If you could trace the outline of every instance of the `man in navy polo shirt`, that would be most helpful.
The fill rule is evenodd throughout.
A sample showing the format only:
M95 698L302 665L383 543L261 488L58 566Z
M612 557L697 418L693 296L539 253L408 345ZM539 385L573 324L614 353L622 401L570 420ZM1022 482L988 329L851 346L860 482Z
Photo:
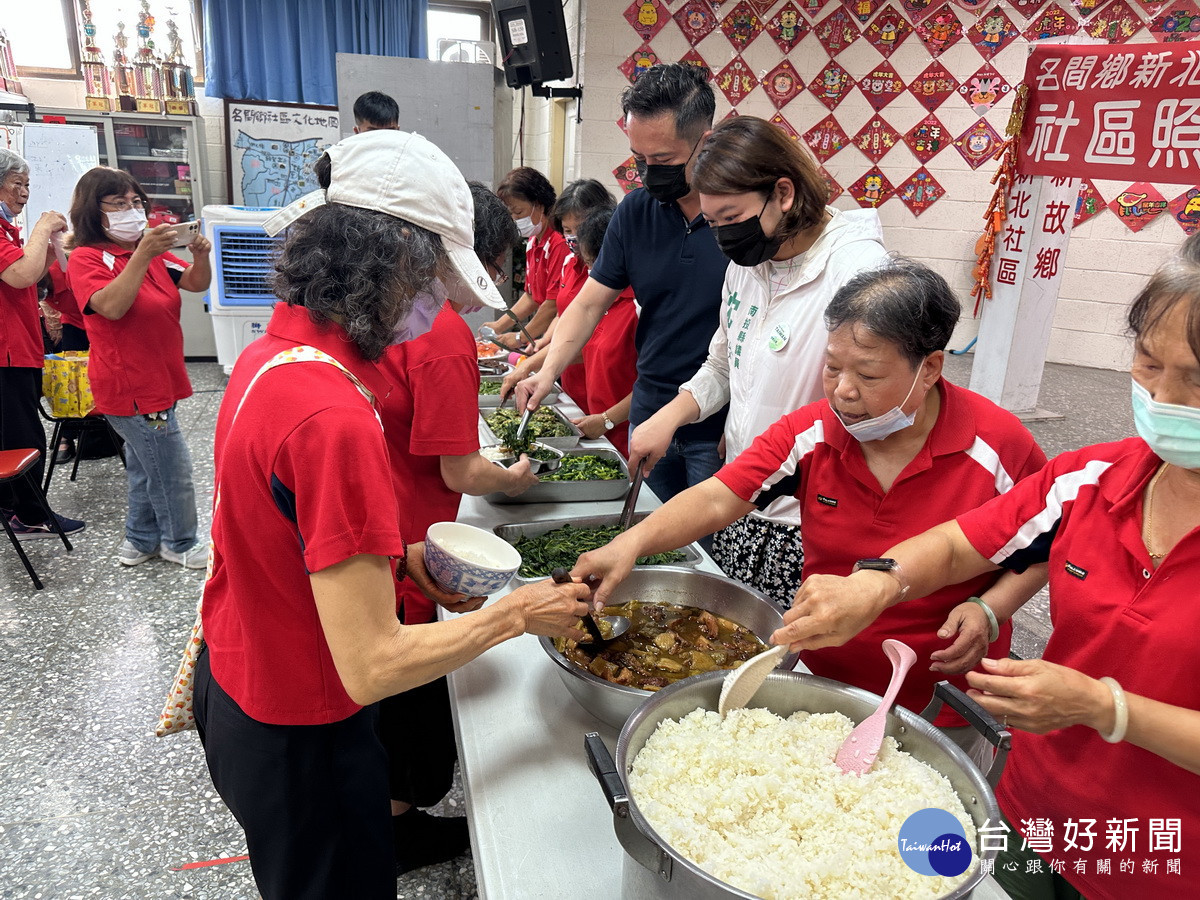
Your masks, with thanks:
M711 339L717 328L722 284L728 260L720 251L700 211L699 195L687 183L698 147L712 124L716 103L706 70L682 64L652 66L621 96L626 130L644 188L627 194L611 220L599 257L586 283L559 322L547 358L540 372L516 386L517 409L538 405L623 290L631 286L641 310L636 333L637 373L630 415L630 459L640 459L636 428L675 397L679 388L704 362ZM666 453L647 476L647 483L662 501L711 476L722 465L717 447L726 421L725 411L679 429Z

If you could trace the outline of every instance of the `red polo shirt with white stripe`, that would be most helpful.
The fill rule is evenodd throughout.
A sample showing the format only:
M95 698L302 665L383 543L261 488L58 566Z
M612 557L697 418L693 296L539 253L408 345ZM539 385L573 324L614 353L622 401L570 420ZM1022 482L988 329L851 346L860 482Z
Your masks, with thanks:
M36 285L21 289L15 288L0 280L0 366L42 368L44 359ZM17 228L0 217L0 273L24 257L23 245Z
M1041 468L1046 458L1033 438L1016 417L983 397L941 379L936 385L942 397L938 418L920 451L885 493L869 469L858 441L849 435L824 398L787 415L760 435L745 452L715 475L741 498L763 508L778 496L794 495L801 502L801 531L804 553L803 574L849 575L856 560L879 556L888 548L1006 492L1017 481ZM947 676L928 670L928 655L953 643L936 635L952 607L986 590L997 576L988 574L891 607L862 632L843 646L804 651L802 660L815 673L883 695L891 677L891 665L880 647L885 638L899 639L913 648L918 658L896 701L917 714L929 703L935 683ZM1008 655L1012 627L1006 624L988 652L993 656ZM934 723L942 727L966 724L946 708ZM948 680L966 690L965 677L953 676Z
M1143 492L1162 462L1139 437L1062 454L1011 492L957 519L974 548L994 563L1018 571L1032 563L1049 561L1050 613L1054 628L1042 658L1094 677L1113 676L1127 692L1191 710L1200 709L1200 586L1200 527L1185 535L1155 569L1142 539ZM1044 859L1065 861L1062 875L1090 899L1195 896L1200 872L1200 777L1132 743L1109 744L1092 728L1079 725L1039 735L1018 731L996 795L1014 828L1025 834L1035 819L1048 819L1054 829ZM1065 846L1066 821L1095 834L1090 853ZM1122 849L1110 849L1109 831L1123 835ZM1133 860L1133 872L1121 872L1121 861ZM1110 874L1097 872L1100 861L1109 860ZM1084 873L1076 872L1076 859L1084 860Z
M169 252L153 258L131 307L120 319L110 320L96 313L89 305L92 296L112 282L124 269L134 252L112 244L76 248L68 258L68 282L82 313L88 316L87 329L90 345L88 372L97 411L108 415L129 416L163 411L193 394L184 363L183 335L180 321L181 296L176 283L189 264Z
M358 555L403 557L404 546L383 431L371 406L345 374L326 362L301 362L278 366L264 374L247 394L248 385L262 366L279 352L301 345L314 346L339 360L383 403L392 388L376 363L365 360L339 326L313 324L305 308L279 303L274 308L266 335L250 344L236 362L218 415L214 445L215 481L221 496L213 517L214 568L204 590L203 618L213 677L247 715L261 722L282 725L313 725L341 721L361 709L347 694L334 665L316 607L309 576Z
M556 301L557 316L561 317L587 281L589 269L578 254L569 252L562 267ZM584 361L567 365L559 379L567 395L586 413L590 411L587 389L587 375Z
M546 230L540 235L529 238L526 247L526 275L525 290L539 305L547 300L557 301L564 262L570 251L562 234L548 225Z

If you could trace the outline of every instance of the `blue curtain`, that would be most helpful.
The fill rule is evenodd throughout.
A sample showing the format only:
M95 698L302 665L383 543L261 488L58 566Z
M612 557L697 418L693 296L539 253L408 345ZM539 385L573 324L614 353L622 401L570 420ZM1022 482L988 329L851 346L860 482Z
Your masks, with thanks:
M223 98L337 105L335 53L340 52L422 58L426 56L426 14L429 0L204 0L205 94Z

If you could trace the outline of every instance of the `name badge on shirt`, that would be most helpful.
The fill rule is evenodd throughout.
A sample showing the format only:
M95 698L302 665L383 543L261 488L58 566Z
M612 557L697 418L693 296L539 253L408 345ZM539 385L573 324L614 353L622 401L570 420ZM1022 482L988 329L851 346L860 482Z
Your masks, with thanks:
M768 346L771 351L781 351L787 344L790 337L790 328L784 323L776 324L768 339Z

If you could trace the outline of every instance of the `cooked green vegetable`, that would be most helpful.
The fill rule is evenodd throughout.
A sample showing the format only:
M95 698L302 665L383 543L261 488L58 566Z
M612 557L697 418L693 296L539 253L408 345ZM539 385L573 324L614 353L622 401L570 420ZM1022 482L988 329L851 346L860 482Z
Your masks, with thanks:
M481 395L499 395L502 387L502 382L496 381L481 381L478 393Z
M526 437L534 439L549 437L565 437L574 434L571 426L567 423L550 408L544 406L538 408L531 417L526 433ZM489 427L503 442L508 443L501 430L510 422L514 434L522 416L514 410L502 409L492 413L485 418Z
M574 455L564 457L559 467L551 473L540 476L542 481L589 481L612 480L623 478L624 474L617 462L592 455Z
M572 568L581 554L605 545L613 540L619 533L617 525L594 528L580 528L568 524L538 537L520 537L513 544L522 555L522 564L518 572L521 577L531 578L548 576L556 567ZM664 565L679 562L687 557L680 551L669 552L638 558L637 565Z

